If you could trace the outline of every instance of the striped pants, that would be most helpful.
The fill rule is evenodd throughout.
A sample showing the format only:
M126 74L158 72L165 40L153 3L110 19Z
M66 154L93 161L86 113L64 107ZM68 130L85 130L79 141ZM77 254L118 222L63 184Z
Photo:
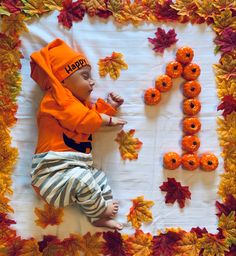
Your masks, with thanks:
M103 172L93 167L92 155L76 152L59 152L50 151L48 152L33 155L31 176L32 180L32 185L35 190L47 203L55 206L56 207L64 207L73 203L78 203L81 209L90 220L92 222L98 219L98 216L106 209L108 201L112 200L112 194L111 189L107 182L107 178Z

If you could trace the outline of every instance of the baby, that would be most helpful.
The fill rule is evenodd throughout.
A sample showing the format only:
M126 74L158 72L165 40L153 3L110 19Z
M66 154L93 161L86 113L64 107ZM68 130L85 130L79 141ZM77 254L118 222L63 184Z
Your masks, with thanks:
M123 126L127 122L114 116L118 108L124 101L121 97L114 93L108 95L107 102L99 98L93 107L89 101L89 98L94 86L94 81L91 77L91 67L88 61L84 55L71 49L67 44L60 39L56 39L40 50L31 54L31 76L45 92L45 94L40 104L37 115L38 133L38 140L36 149L33 157L31 174L33 187L37 193L44 201L56 207L64 207L73 203L77 203L93 225L103 227L107 227L120 230L124 227L114 219L119 209L118 202L112 199L112 192L104 172L93 167L91 148L92 134L103 126Z

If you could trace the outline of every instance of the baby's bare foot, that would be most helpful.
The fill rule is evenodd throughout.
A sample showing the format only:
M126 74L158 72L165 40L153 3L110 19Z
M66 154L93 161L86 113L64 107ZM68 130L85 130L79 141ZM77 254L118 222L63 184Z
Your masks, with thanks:
M113 229L121 230L123 229L123 225L120 223L112 219L106 218L102 218L98 220L94 222L93 221L93 225L99 227L107 227Z
M106 209L105 210L100 216L102 218L111 218L115 217L116 213L117 214L119 207L118 202L113 200L114 201L109 202Z

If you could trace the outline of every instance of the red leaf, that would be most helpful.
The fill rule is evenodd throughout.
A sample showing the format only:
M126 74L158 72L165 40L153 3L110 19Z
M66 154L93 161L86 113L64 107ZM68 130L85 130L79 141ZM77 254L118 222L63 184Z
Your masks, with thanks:
M7 214L1 213L0 214L0 224L4 224L8 226L13 225L11 224L15 224L17 223L13 220L7 218Z
M163 53L165 49L166 48L170 47L170 46L178 41L178 39L176 39L176 34L174 29L171 29L166 33L164 29L160 28L157 28L157 32L155 33L156 37L157 38L148 38L149 42L153 44L154 44L155 47L152 49L156 52Z
M225 53L229 52L233 52L233 51L236 47L236 33L232 28L228 27L229 28L224 29L222 33L217 37L214 40L219 49L220 50Z
M2 0L4 1L0 1L2 2L1 5L7 8L10 13L20 13L22 6L22 4L20 0Z
M231 250L228 252L227 251L225 255L228 256L235 256L236 254L236 245L232 245L229 249Z
M61 22L65 27L70 28L71 28L72 24L72 21L81 21L83 18L85 13L85 9L84 8L81 4L82 4L82 0L79 0L75 2L72 2L72 0L64 0L62 4L63 4L63 8L58 16L58 20L60 24Z
M225 117L235 111L236 111L236 99L232 98L234 97L230 95L225 95L227 96L224 96L222 100L223 102L218 106L217 111L222 110L224 110L222 115Z
M163 4L157 3L156 6L155 15L157 18L157 20L170 21L175 21L179 19L179 17L176 10L172 8L171 7L172 3L173 4L172 0L167 0L163 1Z
M44 235L43 238L43 240L39 242L38 243L39 247L39 251L41 252L47 247L50 242L54 242L59 243L60 241L56 236L50 235Z
M203 237L203 234L208 233L207 229L205 227L202 229L198 227L197 228L193 228L189 231L192 233L196 233L197 237L199 238Z
M176 182L175 178L168 178L168 180L167 182L163 182L162 186L160 186L161 191L163 191L167 192L166 196L165 197L165 202L168 203L173 203L177 200L181 209L182 208L185 206L185 200L186 198L191 199L191 193L188 186L182 186L180 182Z
M224 212L225 216L228 216L229 215L231 211L236 211L236 197L235 199L233 195L228 195L225 202L223 203L219 203L221 202L216 201L216 204L215 204L218 210L217 216L220 217Z
M103 253L104 255L117 256L125 256L125 253L123 245L123 241L120 233L116 231L113 232L109 231L108 232L104 232L103 235L104 240L106 241L105 246Z
M177 233L172 231L169 231L165 234L161 234L158 236L154 236L153 239L153 256L170 256L175 255L174 252L175 244L181 239L182 235L181 233Z

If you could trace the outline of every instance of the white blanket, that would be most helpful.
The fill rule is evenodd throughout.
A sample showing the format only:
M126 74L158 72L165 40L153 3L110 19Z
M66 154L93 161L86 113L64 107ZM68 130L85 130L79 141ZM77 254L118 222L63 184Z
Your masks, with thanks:
M12 129L13 145L19 148L19 157L13 179L14 194L11 201L11 205L16 212L11 216L17 221L15 227L24 239L33 236L40 240L44 234L57 235L61 238L68 237L70 233L77 232L83 234L89 231L98 231L106 229L94 228L76 206L66 208L63 223L58 226L49 226L45 230L35 225L34 207L43 207L43 202L37 197L30 185L30 176L31 160L37 139L37 129L35 119L35 115L42 93L38 87L30 77L29 57L32 52L38 50L46 44L58 37L64 40L75 49L84 51L92 65L92 74L96 82L93 98L106 97L108 92L114 91L124 97L125 101L118 115L127 120L128 124L124 128L125 132L132 128L136 130L135 136L144 142L137 161L122 161L118 148L118 144L114 141L119 130L103 130L94 136L93 150L94 160L97 167L102 167L108 177L115 197L120 203L120 209L117 219L126 225L122 233L135 233L126 217L132 204L131 199L144 195L145 200L153 200L156 204L151 208L153 215L153 223L142 225L141 230L156 234L157 230L169 227L180 227L188 231L195 226L206 227L211 232L216 233L217 219L215 215L215 201L220 199L217 195L217 189L219 182L219 175L222 171L222 160L220 156L221 150L218 143L216 129L217 106L218 102L212 64L218 62L218 56L214 55L213 33L210 27L203 25L157 24L167 30L175 28L179 41L174 45L166 50L163 55L157 54L152 50L153 46L148 41L148 37L153 38L157 25L147 24L135 28L132 24L121 27L116 27L111 17L108 21L86 18L80 23L74 23L70 31L65 29L57 22L58 11L28 23L29 33L22 36L22 50L25 57L22 61L22 74L23 78L22 91L18 99L19 109L17 115L18 121L16 126ZM161 102L156 106L151 107L144 104L143 99L144 90L150 87L154 87L155 78L159 75L164 73L166 64L175 58L176 49L186 44L195 50L194 62L198 63L202 70L199 80L202 86L200 98L202 105L200 116L203 128L199 134L201 141L200 153L211 151L219 157L220 164L216 171L208 173L198 170L191 172L181 169L170 171L162 168L162 157L165 152L173 151L181 153L181 143L182 129L180 124L183 117L181 106L183 98L180 87L184 79L176 79L171 91L162 95ZM183 186L188 186L192 194L192 199L187 201L185 208L180 209L177 202L173 205L165 204L165 193L160 191L159 187L168 177L175 177ZM114 81L108 76L104 78L99 77L97 64L99 59L111 55L113 51L122 53L126 62L129 66L128 70L122 71L118 80Z

